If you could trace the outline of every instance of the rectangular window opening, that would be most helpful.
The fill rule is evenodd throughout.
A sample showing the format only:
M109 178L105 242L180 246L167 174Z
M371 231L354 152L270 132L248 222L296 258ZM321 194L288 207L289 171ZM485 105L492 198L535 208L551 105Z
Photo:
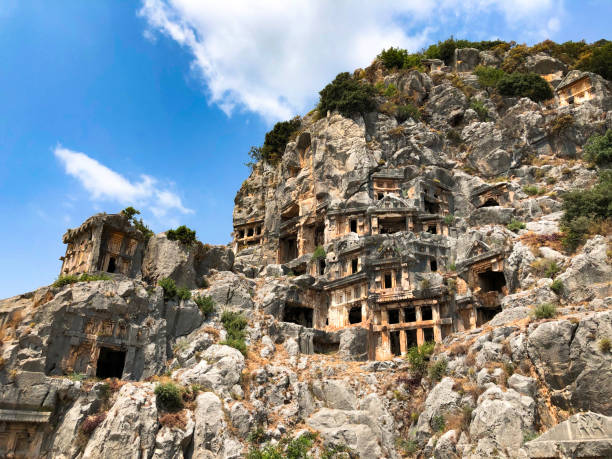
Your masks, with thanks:
M358 233L357 232L357 220L355 219L351 219L350 222L350 232Z
M385 275L384 273L384 287L385 289L392 288L392 277L390 273L386 273Z
M425 306L421 307L422 320L432 320L432 307L430 306Z
M112 378L122 378L125 363L126 351L110 349L111 348L101 347L100 350L97 362L96 371L96 377L101 379Z
M404 317L405 322L416 322L416 313L415 308L411 307L409 308L404 308Z
M362 321L362 310L361 306L357 306L359 307L354 307L350 309L349 314L349 322L350 324L354 324L361 323Z
M352 259L351 262L351 274L353 274L357 273L358 269L358 259Z
M391 324L395 324L399 323L399 309L390 309L392 310L388 310L388 323Z

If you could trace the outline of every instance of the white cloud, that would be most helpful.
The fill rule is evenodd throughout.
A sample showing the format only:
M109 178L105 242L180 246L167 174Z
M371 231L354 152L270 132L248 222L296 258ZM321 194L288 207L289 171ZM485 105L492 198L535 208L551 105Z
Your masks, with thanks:
M138 181L131 181L120 174L105 166L96 160L83 153L70 150L59 145L54 148L54 155L63 163L66 173L76 178L89 193L93 200L115 202L126 205L146 206L157 218L162 217L171 211L177 211L184 214L193 213L193 210L186 208L178 195L160 185L158 180L153 177L143 174Z
M447 36L458 30L486 30L487 24L483 18L489 14L498 14L510 29L519 30L523 36L542 35L542 27L560 7L560 0L443 0L439 1L423 0L386 1L374 0L327 0L291 1L265 0L250 2L239 0L212 1L190 0L142 0L141 16L145 17L150 27L144 34L150 38L156 29L189 50L193 57L192 68L202 79L207 89L209 101L217 105L229 115L236 109L244 109L261 114L269 121L289 118L312 107L317 99L317 92L339 72L367 66L383 47L399 46L415 51L431 42L430 36L436 31L448 31ZM485 37L495 34L498 30L487 30ZM552 21L547 28L553 31L556 23Z

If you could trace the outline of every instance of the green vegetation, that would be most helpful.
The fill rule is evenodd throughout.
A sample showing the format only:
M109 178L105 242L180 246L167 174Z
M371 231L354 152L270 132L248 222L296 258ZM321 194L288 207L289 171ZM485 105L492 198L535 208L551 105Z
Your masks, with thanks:
M444 430L445 426L445 420L443 416L441 415L437 415L432 417L430 425L435 432L441 432Z
M307 432L293 439L282 438L276 445L267 444L261 449L254 447L247 454L247 459L306 459L310 457L307 453L311 448L316 438L316 434ZM331 458L332 456L327 456Z
M392 47L386 50L385 49L377 56L382 62L387 69L403 69L420 68L423 57L421 54L409 54L407 50Z
M260 149L256 147L252 147L249 155L254 159L259 158L270 164L277 164L283 156L286 146L291 138L301 126L301 120L298 116L288 121L277 122L272 129L266 133L263 147Z
M602 46L593 48L590 55L586 54L581 59L577 66L579 69L596 73L608 80L612 80L612 42L608 42Z
M480 120L484 122L489 120L489 116L488 111L483 102L479 100L475 99L471 99L470 102L470 108L474 110L477 114Z
M140 211L131 206L129 206L121 211L120 214L124 215L131 223L137 229L144 235L145 241L148 241L154 233L143 221L141 217L138 221L135 217L136 215L140 215Z
M164 410L169 412L178 411L183 408L182 390L179 386L172 382L158 384L155 388L154 391L158 405Z
M599 350L603 353L609 353L612 348L612 343L610 339L606 337L601 339L598 344Z
M444 217L444 223L449 226L453 224L455 219L454 215L453 214L449 214Z
M608 129L604 135L592 135L588 140L584 147L584 158L592 164L602 167L608 167L612 165L612 129Z
M184 287L178 287L176 293L179 299L184 300L188 300L192 297L191 292L188 288Z
M537 319L553 318L557 313L556 307L550 303L543 303L535 308L533 311L533 316Z
M610 221L612 217L612 170L601 170L598 183L589 190L577 190L566 193L562 196L563 201L562 208L564 212L561 221L561 228L563 232L562 243L569 252L575 251L578 246L583 243L587 234L592 231L604 231L605 223Z
M526 443L532 440L533 440L539 436L538 433L532 430L528 430L530 431L524 432L523 437L523 443Z
M431 364L428 370L429 377L431 380L436 382L442 379L443 376L446 375L448 364L447 360L443 356Z
M374 99L375 90L373 86L355 79L346 71L337 75L335 79L322 90L320 92L320 99L318 107L319 111L324 114L330 111L338 110L343 116L348 117L356 113L364 113L373 111L376 107Z
M525 229L526 227L525 223L522 222L514 219L513 218L509 224L507 224L507 229L516 233L520 230Z
M205 318L213 312L215 305L214 301L211 296L199 296L194 298L194 301L200 310L200 311Z
M75 381L84 381L87 377L85 374L81 373L74 372L70 374L69 373L68 377L70 380Z
M478 77L478 81L481 86L487 88L485 87L495 88L500 80L507 75L503 70L495 67L485 66L477 66L474 70L474 74Z
M326 259L326 253L324 248L322 247L324 246L317 246L314 252L313 251L312 260Z
M415 122L421 119L421 114L419 110L415 105L411 104L404 104L406 105L401 105L396 108L395 113L395 117L398 123L402 123L411 117Z
M539 188L537 186L533 185L527 185L523 187L523 193L524 191L527 195L532 196L538 195L540 192Z
M452 36L444 41L440 41L436 44L431 45L424 52L424 57L432 59L440 59L444 61L446 65L450 65L454 58L454 53L456 48L475 48L482 51L492 49L499 45L504 44L502 41L485 41L473 42L461 39L455 40Z
M384 96L390 98L396 96L398 91L396 86L392 83L390 83L385 89L383 93Z
M435 343L431 342L427 342L417 348L416 346L409 348L406 359L407 358L412 371L418 376L422 376L426 370L429 359L432 354L435 347Z
M555 279L552 283L550 287L553 292L558 295L559 294L562 292L563 288L563 282L559 279Z
M164 278L158 281L158 285L162 287L164 291L164 298L168 299L172 298L177 295L177 287L174 280L170 278Z
M196 240L196 231L191 229L184 225L180 225L176 230L171 229L166 232L167 239L172 240L177 240L181 243L187 245L193 244Z
M553 92L551 86L540 76L534 73L513 73L503 77L498 81L497 88L500 94L506 96L527 97L536 102L547 100L553 98Z
M561 269L555 261L551 261L548 266L545 272L545 276L549 278L553 278L559 273Z
M246 356L247 350L245 339L245 329L247 325L247 320L242 314L242 313L225 310L222 315L221 320L227 333L226 339L220 343L233 347L238 350L244 355Z
M53 287L61 287L78 282L87 282L98 281L103 280L103 281L112 279L111 277L105 274L92 274L84 273L79 276L77 275L72 275L60 276L52 283Z
M418 444L415 440L407 439L398 439L397 446L401 451L404 455L411 456L415 454L418 450Z

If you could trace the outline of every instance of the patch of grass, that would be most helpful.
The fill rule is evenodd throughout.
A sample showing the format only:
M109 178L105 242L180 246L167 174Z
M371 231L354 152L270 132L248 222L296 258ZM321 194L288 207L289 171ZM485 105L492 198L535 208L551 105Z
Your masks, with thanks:
M176 240L185 245L189 245L193 244L196 240L196 231L191 229L184 225L182 225L175 229L176 230L171 229L166 232L167 239L172 240Z
M533 185L528 185L523 187L523 192L530 196L534 196L539 194L540 193L540 189L537 186Z
M67 376L70 380L75 381L82 381L86 379L87 377L87 375L80 373L73 372Z
M188 288L184 287L178 287L176 293L179 299L184 300L190 300L192 295L191 292Z
M523 443L526 443L537 438L540 435L536 432L531 430L523 433Z
M507 229L516 233L520 230L524 229L526 228L526 224L520 221L513 219L512 219L510 223L507 224Z
M79 282L87 282L103 280L111 280L112 278L105 274L92 274L84 273L79 276L73 275L59 276L56 281L52 284L54 288L55 287L60 288L64 286Z
M312 258L312 260L316 260L323 259L326 257L326 253L324 247L319 245L320 246L317 246L313 253Z
M296 438L289 439L283 438L275 445L267 444L261 449L254 447L247 454L247 459L305 459L309 458L308 452L316 439L317 435L309 432L307 432ZM331 455L330 458L335 456Z
M168 382L166 383L161 383L156 386L154 390L157 402L162 409L166 411L173 412L178 411L183 408L182 390L179 386L172 382Z
M595 134L590 137L584 147L584 158L591 163L603 167L612 165L612 129L608 129L605 134L599 135Z
M158 281L158 285L164 290L164 298L169 299L175 297L177 294L178 289L174 280L170 278L164 278Z
M606 337L601 339L598 344L599 350L603 353L609 353L612 348L612 343L610 339Z
M534 73L520 73L516 72L504 76L499 80L496 86L499 93L504 96L517 97L527 97L536 102L539 102L551 99L554 95L551 87L548 82L539 75Z
M402 123L411 117L415 121L419 121L421 117L421 113L415 105L409 104L404 105L397 106L395 113L395 117L398 123Z
M405 455L411 455L415 454L418 450L418 444L415 440L398 438L396 445L401 452Z
M203 316L206 317L211 314L214 310L215 304L213 298L210 296L198 296L194 298L194 301L200 310Z
M444 223L449 226L453 224L455 219L454 215L453 214L449 214L444 217Z
M555 317L557 313L557 309L553 304L549 303L544 303L533 309L532 315L537 319L544 319L551 318Z
M558 295L563 291L563 282L559 279L555 279L552 283L550 287L553 292Z
M431 380L436 382L442 379L442 377L446 375L447 371L448 363L446 359L442 357L437 360L432 364L429 367L428 373Z

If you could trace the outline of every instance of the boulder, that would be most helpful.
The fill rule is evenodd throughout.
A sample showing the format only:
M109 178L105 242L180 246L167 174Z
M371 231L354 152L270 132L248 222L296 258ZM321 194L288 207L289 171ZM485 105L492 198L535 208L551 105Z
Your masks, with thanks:
M184 287L191 289L197 288L201 282L197 277L195 266L195 256L197 249L195 244L188 246L176 240L172 241L167 238L165 233L161 233L151 237L147 245L142 265L142 270L143 278L148 282L155 283L164 278L171 278L176 282L177 286Z
M480 123L473 123L463 128L461 135L462 139L471 147L467 157L469 165L486 177L494 177L506 173L512 165L512 156L502 148L503 143L502 132L496 128L494 122L482 122Z
M195 258L195 264L196 274L198 278L208 274L212 269L219 271L229 271L233 268L235 256L233 251L230 247L224 246L212 246L205 244L201 246L200 245Z
M451 377L445 377L430 391L425 401L423 410L419 417L416 428L416 437L418 441L423 442L433 434L433 430L431 424L434 416L442 416L459 410L459 403L462 397L457 392L453 391L454 381Z
M454 63L455 71L460 72L468 72L473 70L480 62L480 53L478 49L472 48L456 48L454 56Z

